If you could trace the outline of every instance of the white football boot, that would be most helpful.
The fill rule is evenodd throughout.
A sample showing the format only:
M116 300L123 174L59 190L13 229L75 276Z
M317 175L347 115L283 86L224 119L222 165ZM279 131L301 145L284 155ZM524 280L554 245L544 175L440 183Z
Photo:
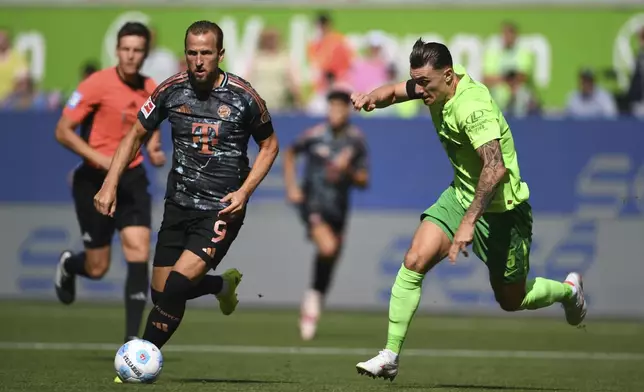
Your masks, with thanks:
M564 283L569 285L573 288L574 296L562 303L564 309L567 322L573 326L577 326L581 324L586 317L587 309L587 304L584 297L584 292L582 276L578 273L572 272L565 279Z
M382 379L393 381L397 375L399 366L398 355L390 350L386 349L379 352L377 356L365 362L361 362L356 365L356 368L359 374L369 376L373 378L384 378Z

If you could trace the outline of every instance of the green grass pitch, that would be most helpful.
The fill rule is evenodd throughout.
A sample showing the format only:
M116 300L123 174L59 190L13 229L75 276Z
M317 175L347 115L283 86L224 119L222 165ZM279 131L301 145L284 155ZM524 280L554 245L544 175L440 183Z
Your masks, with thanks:
M376 354L386 340L387 313L330 312L323 316L317 340L305 343L300 341L297 328L298 314L293 311L240 309L230 317L220 315L213 300L212 308L189 308L181 328L163 351L165 362L161 378L153 385L114 385L113 357L120 344L124 324L122 307L115 305L78 303L68 307L56 303L0 301L0 391L187 391L191 392L210 391L273 391L277 392L306 391L368 392L385 391L459 391L472 392L495 391L596 391L635 392L644 391L644 323L603 320L589 320L585 329L569 327L562 316L558 319L527 317L454 317L417 315L406 343L407 355L403 355L399 374L394 383L358 376L354 365Z

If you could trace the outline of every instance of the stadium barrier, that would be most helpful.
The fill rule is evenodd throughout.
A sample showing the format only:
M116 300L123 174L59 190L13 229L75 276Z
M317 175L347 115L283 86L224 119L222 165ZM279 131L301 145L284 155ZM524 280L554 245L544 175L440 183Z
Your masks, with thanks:
M523 177L529 184L535 220L530 274L562 280L568 271L576 270L584 274L592 315L644 317L643 254L640 241L644 240L644 123L633 120L585 121L528 119L511 121ZM451 181L452 172L429 119L400 120L379 118L355 120L365 133L369 149L372 178L369 190L353 192L353 213L348 226L347 243L327 305L337 308L386 308L390 288L423 209L430 205ZM2 262L0 297L54 299L52 278L60 251L65 248L81 249L82 244L71 201L69 177L79 160L55 141L53 132L58 114L0 113L2 153L0 157L0 214ZM295 210L285 202L280 158L251 201L245 225L221 267L238 267L245 273L239 296L245 306L296 306L309 283L312 251ZM426 278L421 306L423 311L500 313L489 288L485 266L475 258L460 258L456 264L442 263ZM112 267L102 282L79 281L79 298L90 300L113 300L122 298L125 264L116 238ZM298 133L321 120L311 117L274 117L283 152ZM162 169L149 168L150 189L154 199L154 230L160 223L168 164ZM170 132L166 123L163 127L164 148L171 158ZM251 158L257 152L252 141Z

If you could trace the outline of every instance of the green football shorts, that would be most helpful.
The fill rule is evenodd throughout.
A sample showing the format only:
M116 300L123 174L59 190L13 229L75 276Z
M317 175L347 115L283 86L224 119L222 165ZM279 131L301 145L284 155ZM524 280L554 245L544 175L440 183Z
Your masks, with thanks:
M487 265L491 280L501 280L507 284L526 280L529 270L529 256L532 238L532 214L531 207L528 201L524 201L511 210L500 213L485 213L476 223L472 247L475 254ZM451 186L444 191L436 202L421 215L421 221L427 220L436 224L445 232L451 241L461 222L466 211L458 201L454 187Z

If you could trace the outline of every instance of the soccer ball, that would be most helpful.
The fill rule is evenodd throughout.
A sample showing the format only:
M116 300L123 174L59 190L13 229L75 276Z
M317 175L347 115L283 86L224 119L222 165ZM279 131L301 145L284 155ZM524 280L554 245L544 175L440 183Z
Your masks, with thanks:
M119 378L125 383L153 383L159 376L163 366L163 357L161 352L155 345L148 341L140 339L135 339L126 343L117 351L114 362L114 367Z

